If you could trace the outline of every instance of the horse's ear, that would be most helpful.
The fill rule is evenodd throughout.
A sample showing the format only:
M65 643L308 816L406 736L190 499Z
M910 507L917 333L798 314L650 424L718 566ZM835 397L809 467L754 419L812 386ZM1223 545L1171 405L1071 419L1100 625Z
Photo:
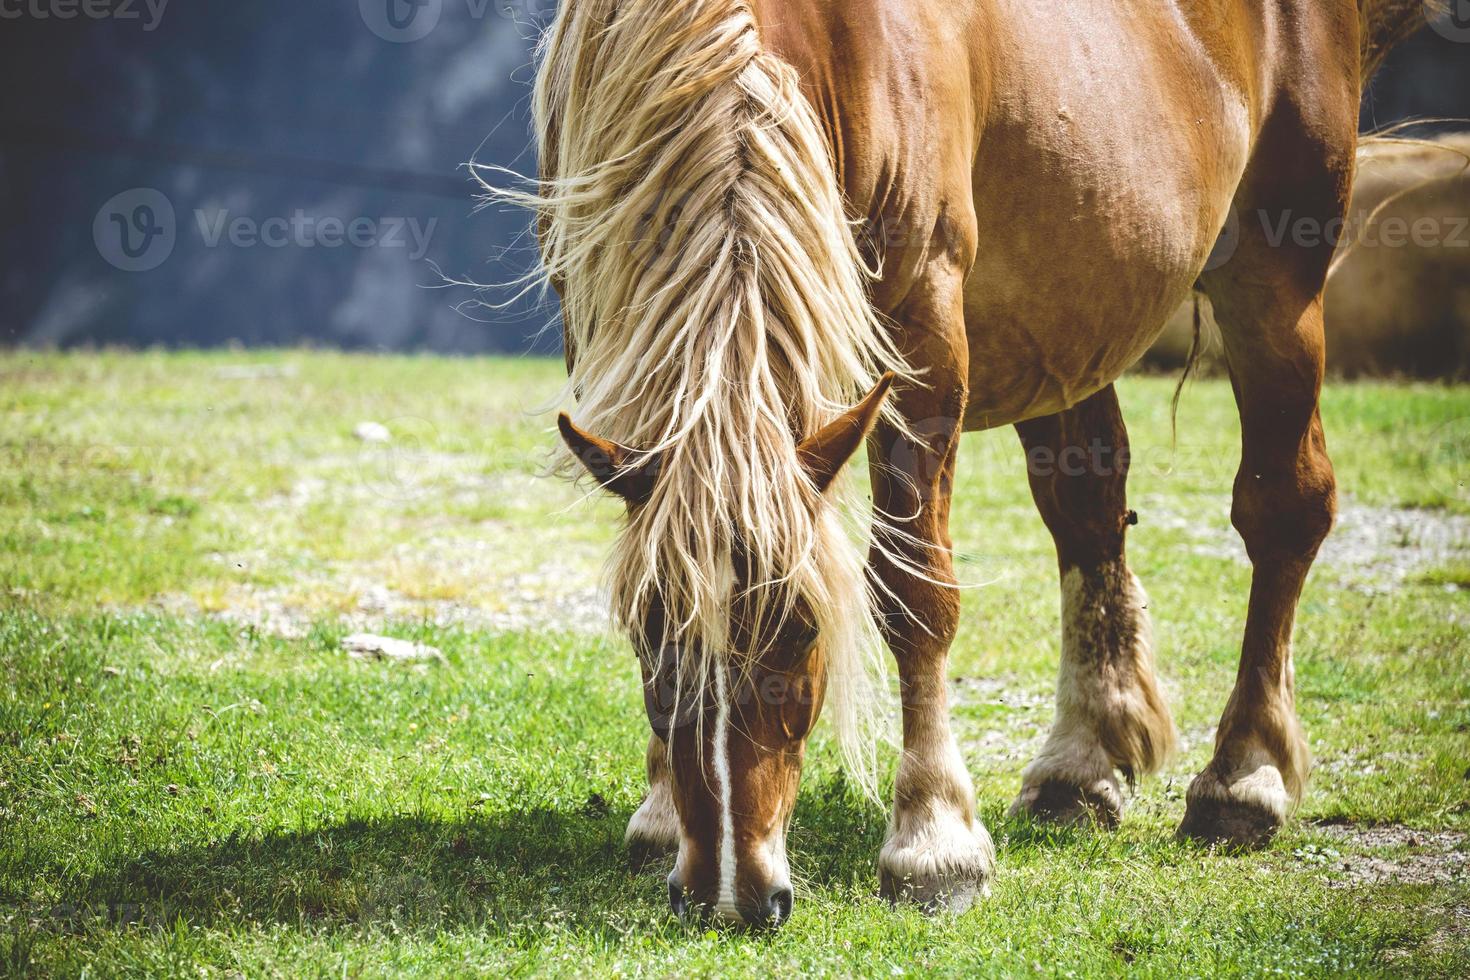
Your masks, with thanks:
M633 504L646 503L652 493L658 470L658 460L655 456L639 460L636 452L613 442L596 437L577 427L566 413L561 413L558 420L560 433L572 453L601 486Z
M825 491L874 427L886 397L895 379L894 372L887 372L861 402L798 445L798 457L818 491Z

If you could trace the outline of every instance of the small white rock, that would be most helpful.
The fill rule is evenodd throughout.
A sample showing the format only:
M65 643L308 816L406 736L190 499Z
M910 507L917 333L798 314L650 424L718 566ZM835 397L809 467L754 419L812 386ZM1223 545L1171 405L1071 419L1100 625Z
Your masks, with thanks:
M380 423L368 421L358 424L353 431L353 435L361 441L375 443L386 443L391 441L391 434L387 428Z
M400 639L364 633L347 636L342 642L342 646L353 659L369 661L388 661L400 663L445 662L445 658L437 648Z

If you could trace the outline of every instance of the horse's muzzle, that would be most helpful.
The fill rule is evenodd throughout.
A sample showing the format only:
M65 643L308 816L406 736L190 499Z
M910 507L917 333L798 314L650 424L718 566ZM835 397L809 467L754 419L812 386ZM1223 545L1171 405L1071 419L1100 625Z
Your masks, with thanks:
M687 919L692 915L698 918L713 918L731 925L738 925L758 929L779 927L791 917L794 902L794 894L791 887L785 885L773 887L761 903L751 906L741 903L738 907L738 919L703 904L692 906L683 887L670 879L668 886L670 908L679 919Z

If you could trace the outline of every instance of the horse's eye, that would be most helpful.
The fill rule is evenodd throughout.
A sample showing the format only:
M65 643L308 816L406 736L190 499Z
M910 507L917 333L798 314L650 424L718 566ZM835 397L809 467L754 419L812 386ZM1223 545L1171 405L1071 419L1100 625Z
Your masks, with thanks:
M792 665L800 664L809 656L819 636L819 630L815 625L804 621L795 620L783 626L776 643L780 656Z

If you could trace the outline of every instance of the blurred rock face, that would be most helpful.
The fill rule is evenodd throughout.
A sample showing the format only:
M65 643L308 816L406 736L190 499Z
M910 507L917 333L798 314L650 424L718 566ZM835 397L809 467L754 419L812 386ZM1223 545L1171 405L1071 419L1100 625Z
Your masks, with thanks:
M450 278L502 283L532 265L524 214L474 210L477 188L463 165L472 159L535 173L525 106L533 37L531 0L331 0L147 0L91 6L103 16L55 16L48 0L28 0L0 23L0 343L182 345L321 343L341 347L473 351L517 349L555 313L524 302L504 312L455 309L478 296L471 288L437 288Z
M1442 135L1431 145L1392 143L1368 144L1361 159L1350 217L1340 237L1340 263L1329 284L1326 302L1329 371L1344 377L1399 375L1423 378L1470 379L1470 133ZM1160 368L1177 368L1185 362L1192 334L1192 308L1188 303L1175 316L1144 364ZM1207 354L1207 367L1222 368L1217 348Z
M440 287L449 279L505 283L533 265L534 250L524 214L473 210L475 187L462 165L471 159L535 173L527 116L532 41L553 0L87 0L25 0L0 10L0 344L220 345L321 343L332 346L465 352L520 349L557 314L531 297L502 310L457 308L478 296L470 287ZM1376 126L1412 113L1470 115L1470 45L1428 33L1399 52L1370 95L1365 117ZM510 302L515 291L501 288L487 298ZM544 347L560 342L555 329L541 335Z

